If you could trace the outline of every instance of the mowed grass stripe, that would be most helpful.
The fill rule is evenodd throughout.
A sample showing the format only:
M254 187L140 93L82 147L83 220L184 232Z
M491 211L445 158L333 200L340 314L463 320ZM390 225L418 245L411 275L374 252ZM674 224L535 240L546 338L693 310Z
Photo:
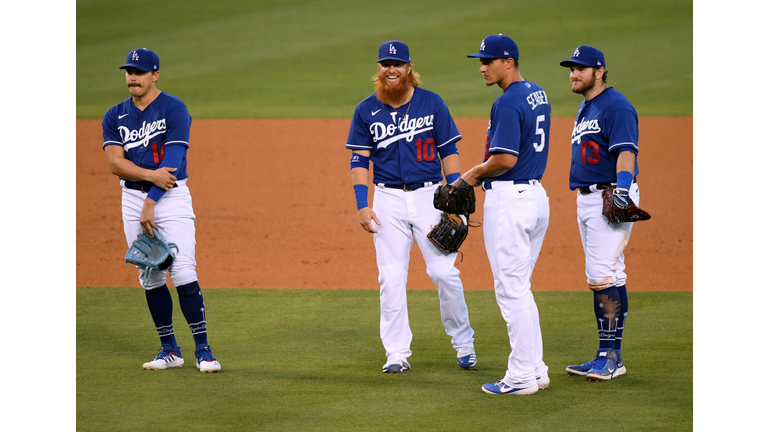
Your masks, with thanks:
M573 116L581 99L569 91L567 70L558 65L580 44L592 44L605 51L610 73L610 81L632 101L641 116L692 116L693 12L691 1L609 2L601 8L576 7L566 0L465 2L461 0L425 1L418 2L394 0L381 5L347 0L307 1L229 1L212 3L202 0L152 2L134 1L135 10L152 10L139 20L126 20L124 6L118 2L77 2L77 118L101 118L108 108L128 96L119 67L129 50L145 46L157 51L161 60L160 89L179 96L188 105L192 118L346 118L352 115L355 105L374 90L369 79L375 72L377 48L385 40L400 39L409 45L415 70L422 74L424 87L441 95L455 117L486 117L498 91L483 88L476 59L466 59L466 54L477 51L483 36L502 32L511 36L520 44L522 75L547 90L554 116ZM588 32L589 26L599 26L600 32Z

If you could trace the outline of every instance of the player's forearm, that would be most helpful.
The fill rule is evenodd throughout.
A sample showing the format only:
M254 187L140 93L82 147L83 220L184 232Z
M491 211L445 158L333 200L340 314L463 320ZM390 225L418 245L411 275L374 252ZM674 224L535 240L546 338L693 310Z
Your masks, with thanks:
M109 161L111 172L115 175L127 180L138 181L150 181L152 170L142 168L125 158L114 158Z
M444 174L449 183L453 182L449 177L453 174L460 173L460 162L458 154L452 154L442 159L442 165Z
M496 177L503 174L515 166L518 158L514 155L503 153L498 153L492 155L487 161L474 167L470 172L470 178L476 181L480 179L491 178Z
M350 166L352 183L354 185L362 184L367 186L369 181L369 159L371 152L362 150L356 150L352 152L352 158L350 162Z
M631 151L625 151L620 153L617 159L617 173L623 171L631 172L634 176L635 170L635 165L636 155Z
M352 168L351 171L351 176L352 184L355 185L357 184L368 185L369 181L369 170L362 168Z

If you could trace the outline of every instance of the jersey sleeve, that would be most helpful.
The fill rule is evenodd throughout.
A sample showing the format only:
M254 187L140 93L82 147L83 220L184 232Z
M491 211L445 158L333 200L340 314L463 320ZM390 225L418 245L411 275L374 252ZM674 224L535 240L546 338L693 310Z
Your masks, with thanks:
M498 104L493 106L491 114L491 135L488 149L489 153L508 153L519 156L521 134L521 116L518 110L512 107L502 104Z
M182 103L180 103L170 110L168 112L166 117L167 127L165 139L165 147L179 145L189 148L189 142L191 123L191 117L188 112L187 107Z
M611 153L617 154L622 151L629 150L636 154L638 153L638 137L639 133L638 128L638 119L636 113L631 110L622 108L613 110L611 118L610 125L608 148Z
M115 117L116 108L114 107L108 110L105 114L102 123L104 143L103 144L102 149L109 145L118 145L123 146L122 138L117 128Z
M445 102L441 98L437 97L437 101L435 109L434 126L435 130L436 144L438 152L442 159L453 154L458 154L458 150L455 144L462 138Z
M358 105L355 110L350 127L346 147L347 149L356 150L364 150L373 151L373 142L370 134L366 127L365 123L362 117L362 111L360 105Z

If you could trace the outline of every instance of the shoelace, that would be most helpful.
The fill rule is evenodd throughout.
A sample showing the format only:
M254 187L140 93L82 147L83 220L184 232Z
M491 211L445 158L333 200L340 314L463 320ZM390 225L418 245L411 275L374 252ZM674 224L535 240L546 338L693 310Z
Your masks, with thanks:
M202 349L196 350L196 357L201 361L214 361L215 359L212 355L212 354L209 347L207 347Z
M595 360L595 365L594 363L593 369L602 369L606 368L607 362L607 357L603 357Z
M162 348L158 350L158 353L155 359L161 359L170 355L174 355L178 357L180 355L174 350L165 350Z

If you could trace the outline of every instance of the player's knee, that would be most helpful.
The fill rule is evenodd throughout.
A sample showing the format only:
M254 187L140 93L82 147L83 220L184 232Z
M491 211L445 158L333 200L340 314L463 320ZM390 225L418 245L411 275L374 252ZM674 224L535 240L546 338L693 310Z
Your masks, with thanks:
M182 263L174 263L174 265L170 271L171 278L174 286L178 287L189 284L198 280L198 279L195 267L192 265L186 265Z
M614 277L608 277L601 280L588 279L587 283L590 290L594 292L602 291L615 285L616 281Z
M196 280L186 284L175 285L179 296L188 296L195 295L200 293L200 286Z
M439 267L428 266L426 270L427 274L437 286L455 285L461 283L459 277L459 271L453 266L441 268Z
M166 277L164 271L149 270L139 269L139 280L141 287L148 291L151 290L162 287L166 284Z

